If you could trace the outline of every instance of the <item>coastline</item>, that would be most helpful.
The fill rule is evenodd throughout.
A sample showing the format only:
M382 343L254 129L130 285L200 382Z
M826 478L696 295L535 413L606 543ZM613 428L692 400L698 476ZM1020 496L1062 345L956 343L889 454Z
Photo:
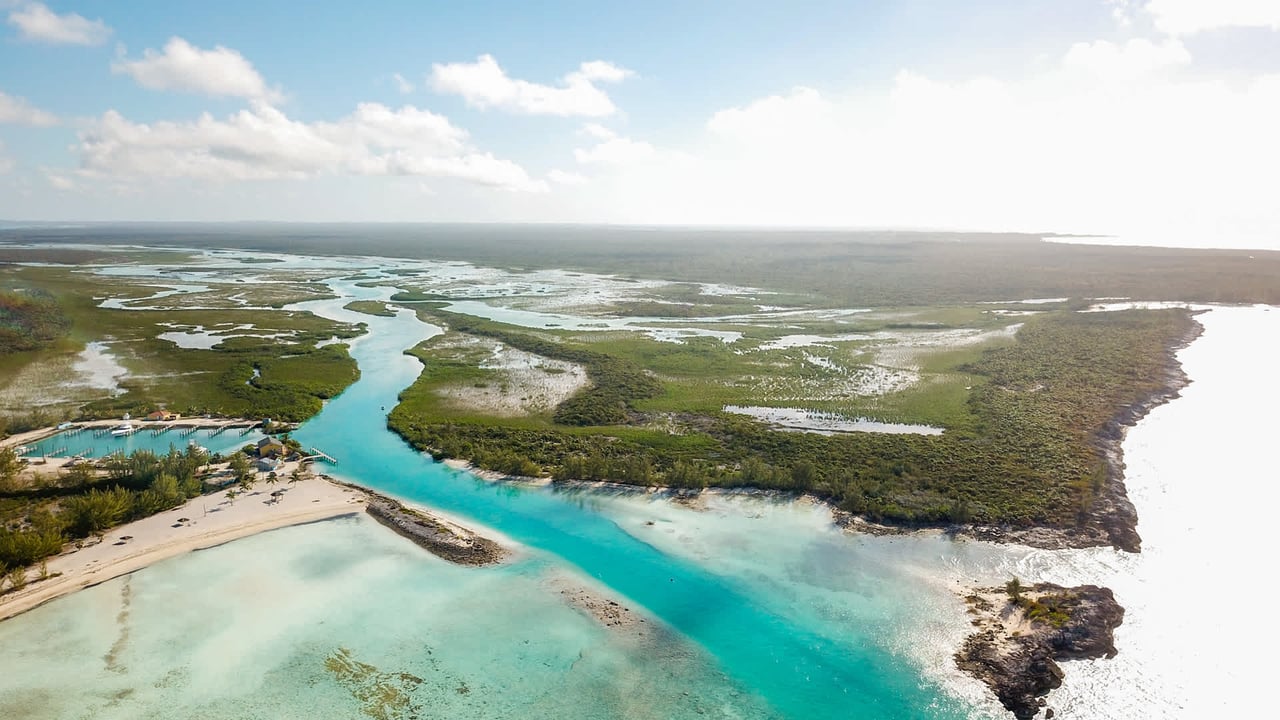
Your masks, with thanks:
M1103 455L1107 466L1107 482L1101 495L1090 513L1091 517L1108 535L1116 548L1135 553L1140 552L1141 539L1136 530L1138 519L1136 509L1128 497L1125 481L1125 468L1123 444L1128 431L1157 407L1176 399L1191 382L1177 355L1203 335L1205 327L1195 316L1208 311L1198 310L1190 313L1191 324L1183 335L1166 345L1162 382L1161 387L1139 402L1122 409L1094 438L1093 447Z
M0 622L63 596L139 570L163 560L197 550L205 549L275 529L355 514L364 509L364 499L351 490L319 478L308 478L287 488L279 503L268 503L270 495L262 490L248 493L235 504L218 495L199 496L176 508L110 529L100 542L67 549L47 561L50 578L32 579L20 590L0 595Z

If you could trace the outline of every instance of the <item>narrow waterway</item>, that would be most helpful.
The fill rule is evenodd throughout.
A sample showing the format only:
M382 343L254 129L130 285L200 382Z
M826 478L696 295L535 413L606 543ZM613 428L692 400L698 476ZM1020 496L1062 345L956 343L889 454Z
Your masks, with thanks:
M882 618L867 628L827 622L804 607L792 615L780 611L795 602L795 596L779 599L758 596L761 589L712 572L625 531L616 521L598 510L591 495L569 495L552 490L486 483L438 464L409 447L385 428L385 412L395 405L398 392L418 377L420 362L402 352L438 331L404 310L394 318L369 317L341 309L351 299L386 299L391 290L334 282L339 300L306 302L293 307L337 320L368 323L370 333L356 341L351 349L362 370L362 379L294 434L307 446L316 446L340 460L337 472L366 486L456 514L494 528L520 542L565 560L641 606L709 650L729 675L766 698L770 705L787 717L964 717L967 709L942 700L940 689L923 680L919 671L892 648ZM869 577L865 590L871 597L861 610L871 616L884 609ZM826 537L796 537L789 543L800 556ZM904 610L901 602L890 617Z

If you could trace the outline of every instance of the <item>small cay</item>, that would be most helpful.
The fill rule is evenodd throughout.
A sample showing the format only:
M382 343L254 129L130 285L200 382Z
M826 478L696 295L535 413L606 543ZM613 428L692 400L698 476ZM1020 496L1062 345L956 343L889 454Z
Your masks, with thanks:
M449 524L427 514L407 507L395 500L351 485L368 495L366 510L376 520L430 552L441 558L460 565L478 566L499 563L506 557L507 553L498 543L455 525Z
M1063 672L1056 660L1110 658L1117 653L1113 639L1113 631L1123 621L1124 609L1116 602L1111 589L1090 585L1068 588L1048 583L1023 586L1014 578L1002 588L984 588L971 593L967 598L977 631L967 639L955 658L958 666L990 686L1002 704L1021 720L1033 718L1045 704L1044 696L1062 683ZM1048 709L1044 717L1052 717L1053 711Z

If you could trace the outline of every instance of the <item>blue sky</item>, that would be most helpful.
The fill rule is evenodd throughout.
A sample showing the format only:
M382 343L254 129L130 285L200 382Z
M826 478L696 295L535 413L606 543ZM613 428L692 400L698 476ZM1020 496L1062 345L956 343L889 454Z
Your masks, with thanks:
M1280 246L1280 214L1267 189L1280 156L1280 3L1270 0L1034 0L982 2L649 2L644 4L473 2L224 2L208 3L0 0L0 218L39 220L326 220L578 222L943 228L1108 233L1139 243Z

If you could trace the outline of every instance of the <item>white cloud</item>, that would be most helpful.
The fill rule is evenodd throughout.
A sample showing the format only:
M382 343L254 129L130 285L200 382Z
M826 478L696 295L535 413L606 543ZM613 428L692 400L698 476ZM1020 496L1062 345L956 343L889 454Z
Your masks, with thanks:
M1158 29L1172 35L1188 35L1207 30L1232 27L1253 27L1280 30L1280 3L1275 0L1150 0L1144 8L1151 16Z
M76 183L64 174L53 170L45 169L45 177L50 186L57 190L64 191L69 191L77 189Z
M199 49L180 37L171 37L161 53L151 49L145 50L141 59L133 60L123 59L112 63L112 72L128 75L145 88L156 90L176 90L218 97L237 97L275 102L279 97L279 92L270 88L252 64L237 51L221 46L208 50Z
M1073 44L1063 59L1063 66L1069 69L1085 71L1099 78L1109 79L1138 80L1155 73L1187 66L1192 62L1191 55L1178 39L1167 39L1159 43L1141 38L1134 38L1121 45L1106 41Z
M601 117L614 114L617 109L607 94L594 83L616 83L632 75L631 71L603 61L583 62L579 69L564 76L558 88L509 77L492 56L481 55L475 63L434 64L430 79L431 86L439 93L461 95L469 106L484 109L493 108L521 114L566 116Z
M403 94L409 94L413 92L415 88L414 85L399 73L394 73L393 78L400 93Z
M110 110L81 134L78 148L83 175L146 178L191 178L216 181L315 177L340 175L357 176L400 175L451 178L481 185L519 191L546 191L546 181L534 180L519 165L470 148L466 134L443 117L408 105L397 110L375 103L362 103L352 114L336 122L305 123L293 120L271 105L260 102L221 121L206 113L193 122L135 123Z
M1219 81L1189 70L1195 64L1178 42L1094 43L1073 48L1051 69L1012 83L982 77L946 83L912 72L900 72L888 88L841 96L803 87L717 112L709 118L693 159L681 164L655 161L666 151L594 128L587 131L599 144L575 153L580 161L607 166L613 184L593 183L591 188L611 195L593 198L593 206L615 208L606 221L733 224L922 227L1113 233L1150 242L1213 245L1280 245L1280 205L1274 202L1272 174L1280 162L1280 75Z
M596 123L586 123L582 129L583 133L591 137L602 140L609 140L618 136L613 130Z
M550 182L561 185L579 185L587 183L590 180L585 176L581 174L569 171L565 171L558 169L553 169L547 173L547 178Z
M6 123L42 127L52 126L59 124L59 119L53 114L35 107L23 98L11 96L0 91L0 124Z
M101 20L89 20L76 13L69 13L59 16L42 3L30 2L21 5L9 13L8 22L17 28L24 39L53 44L67 44L91 46L103 44L113 31Z
M645 160L653 157L657 152L653 145L646 142L623 137L614 137L600 142L589 148L574 149L574 157L578 163L588 164L625 165Z
M610 129L595 123L587 123L582 127L581 133L597 141L591 147L574 149L575 160L580 164L607 166L625 170L638 165L686 161L691 158L684 153L670 149L658 148L648 142L622 136Z

